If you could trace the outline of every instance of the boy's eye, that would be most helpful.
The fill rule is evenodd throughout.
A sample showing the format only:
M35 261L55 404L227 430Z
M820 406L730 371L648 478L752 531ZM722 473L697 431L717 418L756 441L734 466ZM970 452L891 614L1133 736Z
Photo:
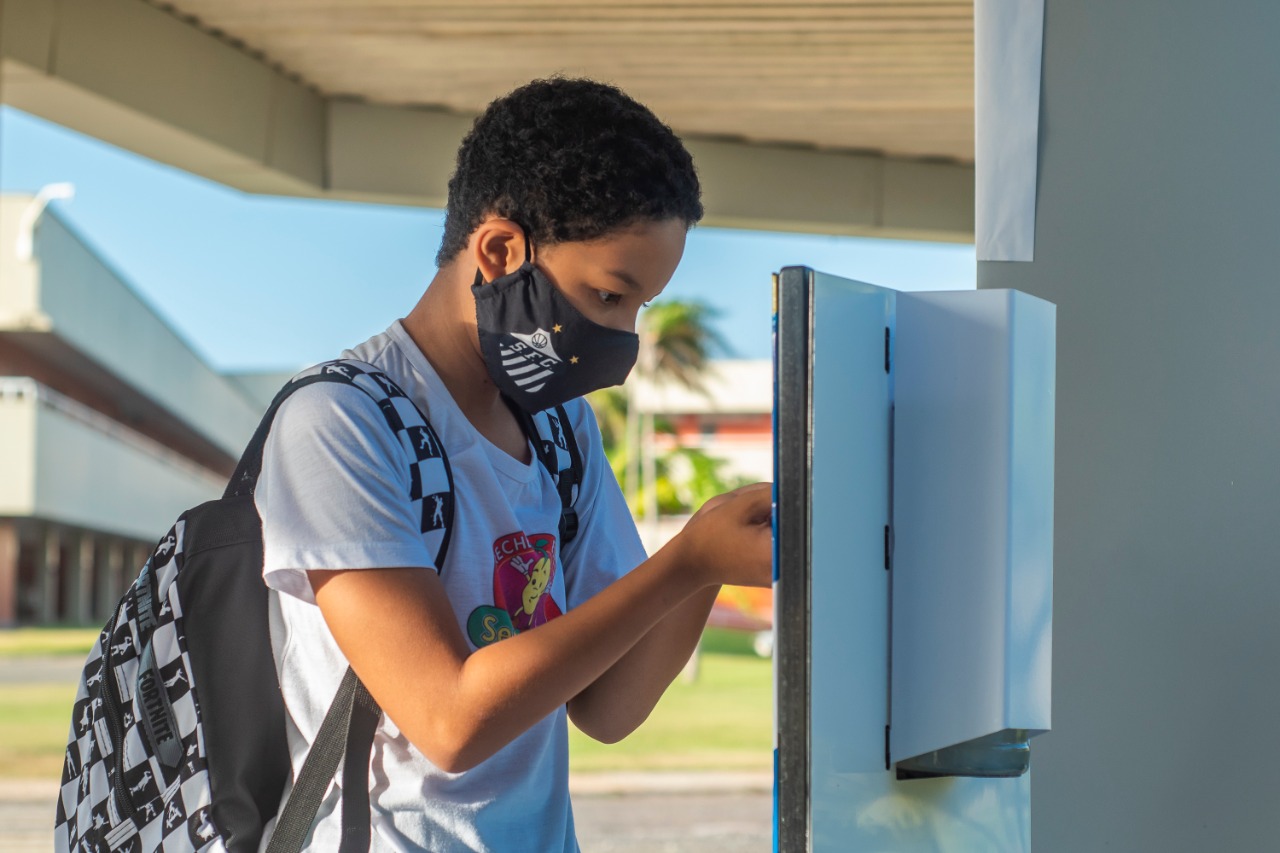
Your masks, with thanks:
M598 297L602 304L609 305L617 304L621 298L620 294L600 290L602 291L597 291Z

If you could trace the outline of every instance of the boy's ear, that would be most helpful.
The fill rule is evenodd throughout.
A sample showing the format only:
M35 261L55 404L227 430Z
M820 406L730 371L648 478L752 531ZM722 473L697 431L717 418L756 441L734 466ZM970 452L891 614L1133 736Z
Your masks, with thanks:
M486 283L516 271L524 262L527 256L527 238L522 228L511 220L493 217L481 223L471 237L468 247L468 253Z

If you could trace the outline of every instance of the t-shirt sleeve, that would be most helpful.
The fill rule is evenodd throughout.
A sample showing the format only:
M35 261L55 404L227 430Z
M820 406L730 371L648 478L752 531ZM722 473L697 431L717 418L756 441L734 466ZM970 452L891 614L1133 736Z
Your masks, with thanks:
M565 405L584 460L583 480L575 506L579 519L578 535L564 551L567 605L571 608L585 601L648 558L618 483L605 455L598 426L591 408L585 401L577 400Z
M313 569L359 569L415 566L432 567L432 558L421 534L409 495L409 471L404 451L375 402L359 389L335 383L317 383L296 391L280 408L265 445L262 469L255 491L255 503L263 523L264 577L267 586L311 603L315 600L305 571Z

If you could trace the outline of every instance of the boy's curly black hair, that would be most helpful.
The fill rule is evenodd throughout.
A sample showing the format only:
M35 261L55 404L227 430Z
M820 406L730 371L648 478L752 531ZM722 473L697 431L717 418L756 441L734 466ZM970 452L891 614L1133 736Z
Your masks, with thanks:
M440 267L454 259L465 247L470 236L489 213L519 222L536 246L593 239L639 221L681 218L689 228L703 217L699 183L691 157L673 131L646 108L615 87L591 80L555 78L533 81L492 102L474 124L459 148L456 170L450 180L443 238L436 260Z

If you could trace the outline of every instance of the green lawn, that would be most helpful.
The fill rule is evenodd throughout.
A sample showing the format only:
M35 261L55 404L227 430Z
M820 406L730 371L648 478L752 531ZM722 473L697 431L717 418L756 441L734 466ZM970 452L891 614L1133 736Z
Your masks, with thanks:
M73 627L23 628L0 630L0 658L21 656L66 655L86 656L102 630L101 626L93 627Z
M69 681L63 684L39 684L7 683L0 687L0 777L55 778L60 777L63 754L77 685ZM43 656L83 658L99 635L100 627L52 627L0 630L0 659Z
M771 663L750 654L750 636L709 629L705 638L699 679L690 685L677 680L661 701L648 721L624 742L610 746L599 744L570 727L570 765L574 771L686 769L738 769L767 770L771 765L772 720ZM0 688L0 777L58 777L76 685L7 684ZM84 654L97 634L96 629L27 629L0 633L0 656L43 654Z
M570 727L570 767L575 771L690 769L737 769L766 770L772 767L772 698L771 661L758 658L750 651L751 639L747 634L709 629L705 635L699 678L691 685L678 680L669 689L648 720L635 733L616 745L602 745Z
M616 745L602 745L570 727L570 767L575 771L690 769L735 769L768 770L772 765L772 711L770 663L766 660L707 652L703 658L698 682L689 685L678 681L670 688L648 720L637 731Z
M6 684L0 690L0 777L19 778L60 778L62 758L70 725L71 712L76 690L76 684Z

